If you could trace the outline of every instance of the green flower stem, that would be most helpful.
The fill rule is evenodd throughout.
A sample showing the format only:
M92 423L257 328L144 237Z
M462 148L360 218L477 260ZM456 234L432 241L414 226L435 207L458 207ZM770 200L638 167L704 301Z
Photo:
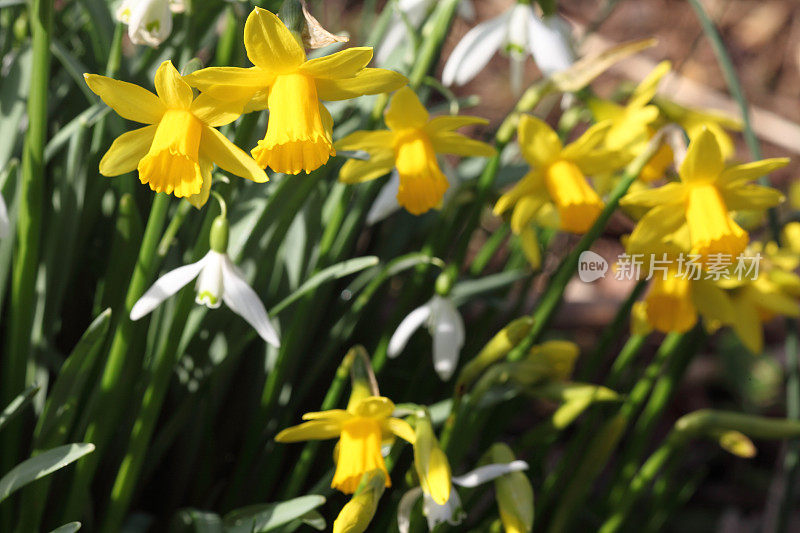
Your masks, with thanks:
M796 319L787 319L785 348L787 368L787 382L786 386L787 408L787 418L791 420L800 420L800 359L798 355L798 332ZM785 532L789 530L788 526L792 512L795 507L796 483L800 466L800 439L794 439L788 442L783 464L783 492L776 527L776 532Z
M661 376L655 384L648 401L625 443L626 447L623 452L616 470L616 479L609 494L609 501L613 505L618 502L638 468L659 420L673 395L688 366L705 336L701 326L696 326L683 341L684 346L678 352L669 365L665 374Z
M85 418L87 423L83 441L94 443L97 451L76 463L74 477L67 501L65 516L70 517L67 521L80 518L88 501L90 484L100 460L105 454L106 448L114 431L118 426L118 420L127 404L126 400L141 365L142 356L131 352L128 348L136 335L137 325L126 316L120 318L114 334L105 367L100 380L93 392L87 405ZM125 309L127 314L144 292L158 265L157 248L165 222L170 200L168 195L160 193L155 195L140 249L138 259L128 289L125 302Z
M631 482L626 493L619 504L600 529L600 533L613 533L622 526L634 504L640 499L662 469L671 460L676 458L685 445L693 439L705 436L713 436L725 431L737 431L751 438L772 440L800 438L800 421L784 419L773 419L731 412L708 410L699 410L684 416L677 421L673 429L659 449L655 451L639 470Z
M593 484L607 463L634 416L648 397L656 380L664 368L682 348L684 335L670 334L665 339L655 356L627 397L616 414L606 422L585 447L586 452L580 459L574 472L561 495L548 529L552 533L569 530L570 524L580 514L577 510L582 508Z
M460 0L440 0L427 22L423 27L421 33L422 44L409 76L409 84L414 90L420 87L429 71L437 62L441 51L442 45L448 34Z
M508 355L509 360L514 361L522 359L539 338L553 317L559 305L566 286L577 270L580 254L588 249L601 234L609 219L617 208L621 199L657 150L660 142L660 136L655 136L648 145L628 166L621 177L619 182L611 192L604 208L593 225L564 260L549 281L547 288L541 297L538 306L532 315L534 324L527 336Z
M23 150L17 221L17 248L13 263L8 324L7 350L4 355L4 362L0 404L6 405L29 384L26 374L31 352L31 331L34 319L36 293L35 289L39 260L42 223L43 193L45 177L44 150L47 134L47 109L51 54L50 47L53 13L53 0L32 0L29 13L32 36L32 48L33 60L29 93L27 105L28 129ZM19 453L20 437L22 422L18 420L6 427L2 435L0 471L6 472L16 464Z
M619 353L613 364L605 381L606 386L616 390L624 372L629 369L634 359L641 350L647 339L647 335L636 334L630 337Z
M598 341L595 349L583 360L578 364L579 370L576 376L576 380L581 381L586 381L591 379L597 372L613 345L621 336L622 331L628 322L632 308L635 303L642 294L647 286L647 280L639 280L625 300L620 306L611 323L604 328Z

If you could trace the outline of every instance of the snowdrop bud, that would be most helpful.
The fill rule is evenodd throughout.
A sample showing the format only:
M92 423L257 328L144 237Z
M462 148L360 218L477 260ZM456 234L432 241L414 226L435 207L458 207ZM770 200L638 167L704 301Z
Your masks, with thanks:
M445 297L449 295L451 291L457 275L457 266L453 265L449 265L437 278L435 284L435 290L438 295Z
M218 253L225 254L227 251L229 236L229 224L227 218L221 214L214 219L210 232L210 248Z
M169 0L125 0L120 6L116 13L117 20L128 25L128 36L134 44L146 45L157 48L170 34L172 29L172 14Z
M736 456L744 458L751 458L755 457L757 450L751 439L739 431L731 430L722 433L718 438L718 442L723 449Z
M506 532L520 533L532 531L534 515L533 498L533 490L527 477L523 472L518 471L509 473L495 479L494 481L499 512L504 528ZM487 454L491 463L512 463L515 458L513 453L507 445L500 443L496 443L490 449Z
M362 477L361 483L352 498L342 509L333 525L333 533L362 533L366 531L375 513L379 501L384 491L387 476L380 470L373 470Z

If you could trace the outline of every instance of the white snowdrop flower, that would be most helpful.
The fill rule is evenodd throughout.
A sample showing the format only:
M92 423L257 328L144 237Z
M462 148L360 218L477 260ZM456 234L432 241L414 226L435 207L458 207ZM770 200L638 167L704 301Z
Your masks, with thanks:
M10 221L8 212L7 207L2 195L0 195L0 238L5 238L9 235L10 231Z
M452 300L437 294L425 304L415 309L407 316L402 321L390 339L387 353L390 358L396 357L402 352L411 336L415 331L425 324L433 339L433 357L434 367L440 378L445 381L450 379L457 365L461 349L465 339L465 328L463 320Z
M133 44L157 47L170 36L172 28L172 13L179 13L185 11L186 5L184 0L123 0L116 12L116 20L128 25L128 35Z
M427 14L434 5L436 0L398 0L395 5L395 11L392 17L387 31L376 51L376 63L384 66L396 50L409 44L409 25L414 29L418 29L424 20ZM467 20L475 20L475 9L471 0L462 0L458 6L458 14Z
M423 496L423 513L427 519L429 530L433 531L436 526L446 522L454 526L459 525L467 515L462 508L461 500L454 485L470 488L486 483L508 473L528 470L528 465L525 461L518 460L503 464L490 464L476 469L461 476L452 477L452 487L450 493L450 497L444 505L437 504L432 497L424 493L420 487L416 487L406 492L399 502L397 520L400 533L408 533L410 524L410 515L414 504L420 496Z
M232 262L225 251L227 247L227 220L219 216L212 227L211 238L211 250L197 262L174 269L157 280L134 305L130 313L131 320L138 320L151 312L164 301L197 278L195 301L210 308L218 308L223 302L234 312L246 320L266 342L278 347L280 343L278 332L270 321L265 308L255 291L245 281L242 274Z
M472 28L456 46L446 62L443 72L442 79L445 85L464 85L474 78L488 63L497 51L505 51L509 54L511 65L510 72L512 88L516 94L521 93L524 85L524 65L527 54L531 54L539 68L546 77L570 67L575 60L570 43L570 30L566 22L556 14L540 18L531 5L527 4L517 3L503 13Z

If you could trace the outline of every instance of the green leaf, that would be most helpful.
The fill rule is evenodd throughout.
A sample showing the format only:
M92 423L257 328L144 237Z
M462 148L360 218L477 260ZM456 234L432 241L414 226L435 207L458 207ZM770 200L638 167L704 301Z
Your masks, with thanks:
M55 448L42 453L19 464L6 474L0 481L0 502L19 489L32 482L48 475L64 467L86 455L94 451L95 445L88 443L74 443Z
M76 521L61 526L50 532L53 533L73 533L77 531L81 528L81 523Z
M277 503L252 505L228 513L224 518L225 533L261 533L273 530L294 520L302 517L325 502L325 497L317 495L307 495L283 502Z
M77 407L83 396L83 390L93 371L95 360L108 330L112 311L108 308L92 322L80 339L70 355L63 364L48 397L43 411L37 423L34 433L34 444L36 448L49 448L59 445L66 439L77 412Z
M311 277L296 290L291 294L273 307L270 311L270 315L274 316L309 292L328 281L341 278L373 266L379 263L379 259L374 256L368 256L353 259L341 262L324 269Z
M30 83L32 59L32 52L30 46L24 46L19 52L12 56L11 64L0 88L0 102L3 102L2 111L0 118L0 139L4 139L0 146L0 168L5 168L8 161L14 154L22 137L20 130L20 122L25 114L28 90Z
M511 270L513 271L503 272L483 277L478 279L463 281L455 284L450 294L451 298L456 305L460 305L482 293L489 292L503 288L529 275L530 272L523 270Z
M224 533L222 518L216 513L194 509L184 509L177 512L168 531L179 533L177 532L207 533Z
M0 430L10 421L21 413L22 411L31 401L40 388L39 386L31 386L13 400L0 414Z
M322 531L326 529L326 522L323 516L316 510L312 510L303 515L300 519L303 523L319 531Z

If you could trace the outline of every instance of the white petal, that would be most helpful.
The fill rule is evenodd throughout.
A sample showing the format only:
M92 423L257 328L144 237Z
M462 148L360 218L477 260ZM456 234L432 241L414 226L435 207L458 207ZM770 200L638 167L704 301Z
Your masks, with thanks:
M394 51L400 47L404 47L408 45L408 28L406 23L401 17L400 13L395 12L389 24L389 28L382 40L376 52L375 59L377 64L383 65L387 62ZM401 0L397 5L398 9L403 12L408 22L412 27L416 28L420 25L424 18L431 0Z
M0 238L5 238L9 235L10 231L10 221L8 213L6 204L2 196L0 194Z
M431 309L430 302L429 302L415 309L404 318L392 336L388 345L387 354L390 358L396 357L405 347L412 334L424 324L431 314Z
M246 283L228 257L225 255L222 267L223 275L223 300L230 309L244 318L265 341L276 347L280 346L279 335L270 321L265 308L255 291Z
M550 16L540 20L531 10L529 18L529 47L535 61L540 70L547 76L568 68L574 63L574 56L569 41L570 31L565 22L556 15Z
M470 81L488 63L491 58L500 48L504 42L511 10L508 10L502 14L494 18L479 24L470 30L456 46L450 55L445 65L442 75L442 80L445 85L462 85Z
M435 321L432 325L434 367L440 378L444 381L450 380L458 363L460 351L463 346L465 337L465 329L462 317L452 302L448 299L436 297L440 300L436 312Z
M212 250L208 252L205 266L199 274L196 286L196 303L214 309L220 307L222 302L223 290L223 267L225 255Z
M399 191L400 178L396 169L394 169L391 174L389 179L380 191L367 214L366 221L367 225L372 225L388 217L396 211L400 209L400 205L397 200L397 195Z
M406 492L402 497L398 505L397 516L398 529L400 533L408 533L410 528L410 515L414 504L422 494L422 489L419 487L415 487Z
M458 6L458 14L463 18L468 21L473 21L476 17L476 13L475 8L471 0L462 0Z
M451 479L453 483L463 487L475 487L501 476L513 472L528 470L528 464L524 461L520 460L516 460L506 464L492 464L480 467L462 476L455 476Z
M462 509L460 497L456 490L451 490L450 497L444 505L440 505L435 502L431 496L424 494L423 509L423 513L427 519L429 530L433 531L437 525L446 522L452 525L459 525L466 516Z
M146 45L157 48L170 34L172 29L172 15L168 0L143 0L134 6L131 12L128 31L129 37L134 44Z
M134 305L131 310L130 315L131 320L136 321L149 313L159 305L167 298L175 294L200 274L209 256L208 254L197 262L177 268L169 272L157 280L142 296Z
M116 20L125 24L129 24L131 13L133 8L134 0L123 0L115 12L115 16Z

